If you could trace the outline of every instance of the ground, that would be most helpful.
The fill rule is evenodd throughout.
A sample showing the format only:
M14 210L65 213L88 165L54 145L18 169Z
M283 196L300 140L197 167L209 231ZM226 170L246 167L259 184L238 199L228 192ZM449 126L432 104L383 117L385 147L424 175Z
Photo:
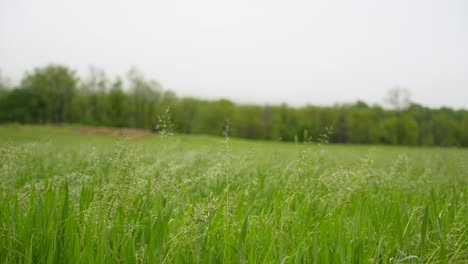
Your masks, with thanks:
M252 141L218 137L177 135L171 136L148 135L129 138L105 135L94 128L85 132L77 126L54 127L9 125L0 127L0 263L134 263L200 263L241 262L258 263L468 263L468 150L453 148L418 148L375 146L351 146Z
M139 129L129 128L120 128L102 127L98 127L80 126L79 128L78 126L78 131L84 133L94 135L112 136L116 136L134 138L139 138L154 135L151 131Z

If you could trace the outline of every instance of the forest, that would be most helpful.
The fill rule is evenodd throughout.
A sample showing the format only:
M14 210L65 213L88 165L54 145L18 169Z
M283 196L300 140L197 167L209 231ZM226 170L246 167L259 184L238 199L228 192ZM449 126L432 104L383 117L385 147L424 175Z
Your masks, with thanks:
M25 73L18 85L12 85L6 76L0 76L0 123L41 124L77 124L93 126L126 127L148 129L158 132L193 134L222 135L227 133L233 137L276 141L315 142L362 144L415 145L468 147L468 110L456 110L445 107L434 109L410 101L401 90L391 90L389 94L389 107L370 105L361 101L353 103L342 103L331 106L320 106L308 105L300 107L293 107L286 104L268 105L238 104L226 99L212 100L178 96L172 91L163 89L160 83L147 78L136 69L132 69L123 77L109 78L104 70L91 67L88 76L80 77L75 70L63 65L50 64Z

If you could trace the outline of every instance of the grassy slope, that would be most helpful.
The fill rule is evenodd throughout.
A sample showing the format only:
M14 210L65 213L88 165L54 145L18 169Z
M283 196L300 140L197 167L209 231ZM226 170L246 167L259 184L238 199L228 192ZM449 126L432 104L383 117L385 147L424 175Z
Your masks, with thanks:
M2 126L0 133L0 262L52 263L65 262L101 263L106 262L199 262L252 262L345 263L446 262L463 263L468 261L468 162L468 149L413 148L372 146L349 146L273 143L195 136L154 137L124 140L111 137L81 135L72 127L57 128L22 126Z

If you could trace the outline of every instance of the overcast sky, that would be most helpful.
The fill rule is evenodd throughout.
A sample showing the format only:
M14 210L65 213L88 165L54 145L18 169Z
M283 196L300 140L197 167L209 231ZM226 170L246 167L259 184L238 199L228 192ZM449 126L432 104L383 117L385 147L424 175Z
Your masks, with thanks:
M137 67L148 77L160 81L164 87L182 95L192 95L205 98L227 98L237 102L254 103L277 103L284 102L294 105L313 104L328 105L338 102L350 102L361 99L370 103L382 103L387 91L395 85L406 86L411 92L413 101L432 106L444 105L459 108L468 108L468 1L444 0L334 1L290 0L286 1L264 0L156 0L150 1L88 0L0 0L0 69L6 75L17 81L26 70L52 62L65 64L78 70L82 76L90 64L104 69L110 74L125 74L131 66Z

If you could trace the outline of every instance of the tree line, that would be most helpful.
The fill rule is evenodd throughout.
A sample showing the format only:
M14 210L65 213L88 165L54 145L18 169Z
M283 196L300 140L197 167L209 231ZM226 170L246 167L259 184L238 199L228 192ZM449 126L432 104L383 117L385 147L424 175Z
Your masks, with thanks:
M128 127L156 130L170 130L177 133L220 135L229 130L229 136L253 139L292 141L325 141L333 143L456 146L468 146L468 111L445 108L433 109L408 101L403 90L394 90L390 93L389 101L394 108L388 109L378 105L369 105L361 101L355 103L330 106L314 106L292 107L285 104L277 105L256 105L236 104L228 100L204 100L191 97L178 97L175 93L163 89L157 81L148 79L135 69L130 70L125 77L108 78L103 70L92 68L87 76L80 78L74 70L62 65L47 65L25 73L19 84L14 86L0 75L0 123L49 124L72 123L95 126Z

